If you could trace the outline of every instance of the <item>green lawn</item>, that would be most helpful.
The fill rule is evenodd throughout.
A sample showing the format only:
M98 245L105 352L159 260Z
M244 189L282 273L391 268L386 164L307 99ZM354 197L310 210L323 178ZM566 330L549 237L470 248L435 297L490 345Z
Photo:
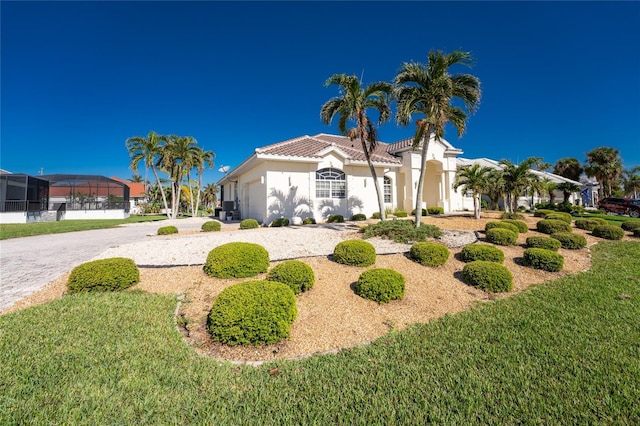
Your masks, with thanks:
M150 215L148 216L131 216L126 219L108 219L86 220L66 220L54 222L41 222L22 224L0 224L0 240L6 239L38 235L51 234L88 230L110 228L123 224L163 220L167 218L165 215Z
M578 215L574 215L574 219L577 218L600 218L608 221L612 225L621 226L622 223L627 222L640 222L640 218L632 218L628 216L614 215L616 214L608 215L600 213L585 213Z
M109 294L79 294L43 305L0 317L0 424L211 424L220 425L265 424L273 425L326 424L388 425L393 424L509 425L514 424L640 424L640 242L602 242L593 248L593 267L589 271L541 285L507 299L477 305L471 310L387 335L372 344L346 350L336 355L315 356L301 361L278 361L260 367L238 366L196 355L183 341L174 324L175 297L150 295L138 291ZM280 374L270 375L268 370L277 367Z

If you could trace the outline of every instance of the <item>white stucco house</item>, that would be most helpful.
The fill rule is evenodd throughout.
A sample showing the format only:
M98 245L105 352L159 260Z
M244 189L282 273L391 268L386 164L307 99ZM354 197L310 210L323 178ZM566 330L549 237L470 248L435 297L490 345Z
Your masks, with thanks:
M225 212L220 216L238 219L253 218L264 224L270 224L275 218L285 217L296 223L307 217L312 217L319 222L325 221L330 214L341 214L347 219L360 212L368 217L379 210L377 198L370 171L358 140L352 141L346 137L322 133L312 136L303 136L255 149L251 155L216 183L221 190L220 199ZM372 158L384 199L385 207L411 212L415 208L416 192L420 171L420 151L412 148L412 137L392 144L379 142ZM457 168L475 160L466 160L458 157L463 153L445 140L436 140L432 137L427 153L428 157L422 198L424 207L440 206L446 213L473 209L473 199L453 190L452 186Z

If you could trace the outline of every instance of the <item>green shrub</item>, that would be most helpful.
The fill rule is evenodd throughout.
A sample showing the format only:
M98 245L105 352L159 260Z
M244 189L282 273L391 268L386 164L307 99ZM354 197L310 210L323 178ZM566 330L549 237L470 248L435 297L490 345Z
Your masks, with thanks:
M520 233L524 233L528 232L529 229L527 223L523 221L519 220L511 219L503 219L501 222L507 223L516 226L519 232Z
M417 242L412 245L409 252L409 257L413 260L424 266L436 267L445 264L448 259L450 253L447 247L441 244L430 242Z
M555 210L545 209L539 209L534 212L534 217L539 217L546 218L547 215L556 213L556 211Z
M491 221L486 223L485 227L485 231L488 231L489 229L500 228L506 229L510 230L516 234L516 237L519 233L519 230L517 226L503 221L497 222L499 221Z
M421 210L422 216L426 216L427 214L427 209L423 208ZM411 211L411 215L414 216L416 215L416 209L414 209Z
M118 291L129 287L139 282L139 269L133 260L127 258L117 257L87 262L77 266L72 270L68 279L67 286L69 293L87 292L94 291Z
M564 221L555 219L545 219L538 221L536 226L538 231L547 234L551 234L559 232L572 232L570 225Z
M637 228L633 230L633 236L636 237L640 237L640 228Z
M633 231L636 229L640 229L640 221L626 221L621 224L621 229L625 230L626 231ZM605 225L609 223L603 220L606 223L602 223L602 225Z
M591 218L589 219L576 219L575 222L576 227L582 229L590 231L592 231L596 226L609 224L606 220L599 218Z
M581 235L575 234L568 232L561 232L557 233L551 234L551 238L558 240L561 244L562 248L574 250L577 249L581 249L585 247L587 243L587 241L585 237Z
M514 212L504 212L500 218L504 220L503 221L517 220L519 221L524 219L524 215L520 213ZM520 232L526 232L528 228L525 230Z
M344 222L344 218L342 215L338 214L333 214L329 216L327 220L328 223L342 223Z
M353 221L363 221L367 219L366 216L366 215L359 213L353 215L350 220Z
M165 235L174 234L178 233L178 228L174 226L166 226L164 227L160 227L157 232L158 235Z
M591 235L602 238L612 240L620 240L624 235L624 231L622 228L612 225L601 225L594 228Z
M271 224L271 227L284 227L289 226L290 222L288 218L277 218L273 220Z
M346 240L338 243L334 249L333 259L338 263L355 266L368 266L375 263L376 257L375 247L371 243L361 240L354 239L352 240Z
M540 236L527 237L526 241L527 247L534 248L540 248L554 251L558 251L562 245L560 241L556 239L550 237Z
M374 219L381 219L381 215L380 212L375 212L373 213L371 218Z
M252 277L267 271L269 264L269 255L266 249L258 244L243 242L232 242L218 246L209 252L204 268L204 272L211 276L221 278L237 278Z
M570 225L572 221L572 217L569 213L559 212L555 212L545 216L545 219L550 220L560 220L565 222Z
M296 260L288 260L279 264L269 271L267 278L270 281L279 282L288 285L294 292L296 295L311 288L315 282L315 276L311 267L302 261Z
M297 317L296 299L293 290L286 285L278 282L262 281L249 281L228 287L221 292L215 300L208 316L207 328L213 340L232 345L250 345L272 344L287 338L290 333L290 326Z
M405 278L399 273L393 270L384 268L375 268L362 273L355 285L355 292L361 297L381 303L387 303L393 300L401 299L405 293Z
M526 266L530 266L536 269L539 269L551 272L556 272L562 270L564 261L564 257L558 253L553 251L540 248L526 248L523 257L523 262Z
M471 244L464 247L461 252L461 259L466 263L479 260L495 262L500 264L504 262L504 255L503 251L493 245L483 244Z
M312 224L316 224L316 220L315 219L311 217L306 217L308 218L304 218L302 222L304 226L305 225Z
M433 207L427 207L427 211L429 215L437 215L445 213L443 207L431 206Z
M241 221L240 225L240 229L252 229L257 228L260 226L257 220L249 218Z
M486 233L486 240L494 244L506 246L515 244L517 240L517 234L511 230L505 228L498 227L489 229Z
M376 236L381 238L388 239L401 243L406 243L410 241L424 241L428 238L437 238L442 235L442 231L436 225L421 224L417 229L412 221L404 220L387 220L374 224L370 224L360 229L359 232L364 234L363 238L367 239Z
M405 211L401 210L397 210L393 213L396 217L400 218L404 218L408 217L408 213Z
M513 276L507 268L500 264L488 261L477 260L466 264L463 269L462 274L463 279L466 283L478 288L491 292L507 292L512 290L513 286Z
M206 222L202 224L201 229L204 232L220 231L221 229L221 223L218 221L212 220Z

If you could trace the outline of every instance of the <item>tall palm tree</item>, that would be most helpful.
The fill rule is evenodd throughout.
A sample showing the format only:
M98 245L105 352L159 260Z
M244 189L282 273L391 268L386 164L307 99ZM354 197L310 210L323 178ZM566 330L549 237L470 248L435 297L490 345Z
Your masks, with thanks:
M196 165L197 169L198 177L198 189L196 202L195 209L196 215L199 210L199 208L202 190L202 182L203 174L207 167L211 169L214 165L214 161L215 155L212 151L207 151L201 150L197 159Z
M563 192L563 203L567 203L569 202L569 198L572 193L580 192L581 187L574 183L570 182L562 182L557 185L557 189Z
M212 183L205 185L202 191L202 201L208 208L212 208L216 205L218 189L216 185Z
M595 177L600 185L600 198L610 197L615 180L621 175L623 169L619 155L619 150L609 147L598 147L587 153L586 164L584 168L585 173L590 177Z
M137 173L134 173L131 178L127 179L129 182L136 183L143 183L143 180L141 175Z
M421 114L425 117L418 120L412 147L416 150L422 143L420 175L416 197L416 226L420 226L421 221L423 188L429 142L432 135L438 140L443 139L447 122L452 124L457 129L458 137L462 136L466 127L467 114L462 108L452 105L453 100L461 101L469 113L474 112L479 104L481 93L479 79L469 74L450 75L448 69L455 64L470 65L472 60L470 53L457 51L446 54L431 50L428 55L427 64L415 63L404 63L400 69L394 80L395 89L394 94L398 101L396 114L397 122L406 127L414 114Z
M543 192L547 194L549 198L549 202L553 204L553 198L554 200L553 191L557 188L557 184L546 177L541 180L539 184L540 189L539 194L542 194Z
M151 168L162 197L165 211L168 217L171 218L171 213L169 209L165 192L158 174L158 164L162 157L162 153L164 149L166 138L151 130L147 137L137 136L128 138L125 143L131 157L130 167L133 172L137 173L140 161L144 161L145 169Z
M474 217L479 220L480 216L480 196L487 186L486 177L491 169L488 167L483 167L478 164L474 164L471 166L465 166L458 169L455 176L453 187L456 191L460 186L466 192L471 191L473 195L474 207Z
M377 127L381 125L389 119L391 114L389 103L389 97L392 91L392 86L386 82L376 82L362 88L362 83L355 75L333 74L325 83L325 87L335 84L339 86L341 96L335 97L329 100L321 107L320 116L324 124L329 125L334 117L339 115L338 130L352 140L359 139L373 180L378 202L381 219L385 220L384 198L378 180L376 171L371 158L377 146L377 132L376 127L367 114L368 108L376 111L378 115ZM356 128L347 129L347 125L350 120L354 120Z
M633 195L634 198L638 198L638 194L640 193L640 166L637 166L630 169L626 170L622 173L622 181L625 195L629 196Z
M580 181L580 176L583 172L583 168L580 163L578 159L574 158L560 158L556 163L553 169L553 173L567 178L576 181Z
M504 181L504 190L507 195L507 200L505 200L505 212L515 212L517 209L517 198L531 186L532 182L538 179L536 175L531 172L531 167L539 163L540 157L531 157L524 160L519 166L506 159L499 161L503 167L502 172L502 177Z
M169 175L171 182L172 208L172 218L177 218L180 202L180 196L182 189L183 179L187 176L187 172L193 167L193 157L197 151L196 142L194 138L189 136L183 137L175 135L171 135L165 138L165 145L155 166L159 167Z
M488 207L492 210L498 210L499 206L499 199L504 197L504 181L502 178L502 174L501 170L491 169L487 174L485 178L485 191L491 202L491 205Z

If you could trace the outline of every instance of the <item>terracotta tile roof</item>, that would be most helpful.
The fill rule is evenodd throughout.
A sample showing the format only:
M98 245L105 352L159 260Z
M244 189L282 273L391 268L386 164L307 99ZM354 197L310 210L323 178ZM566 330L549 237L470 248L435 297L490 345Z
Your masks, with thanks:
M394 154L401 150L412 146L414 137L408 137L410 138L403 139L394 143L387 145L387 151L392 154ZM452 146L449 142L444 139L441 139L441 143L445 145L449 150L459 151L458 149ZM433 140L433 134L432 136L432 142Z
M113 177L109 178L125 184L129 187L130 191L130 198L142 198L146 197L145 183L143 183L126 181L117 177Z
M292 157L315 158L321 158L326 150L334 147L344 153L348 159L355 161L366 161L359 139L352 141L347 137L325 134L319 134L312 136L306 135L256 149L256 153L261 154ZM401 164L401 160L397 157L388 152L388 144L382 142L378 142L376 149L372 155L373 162L380 162L396 164Z

